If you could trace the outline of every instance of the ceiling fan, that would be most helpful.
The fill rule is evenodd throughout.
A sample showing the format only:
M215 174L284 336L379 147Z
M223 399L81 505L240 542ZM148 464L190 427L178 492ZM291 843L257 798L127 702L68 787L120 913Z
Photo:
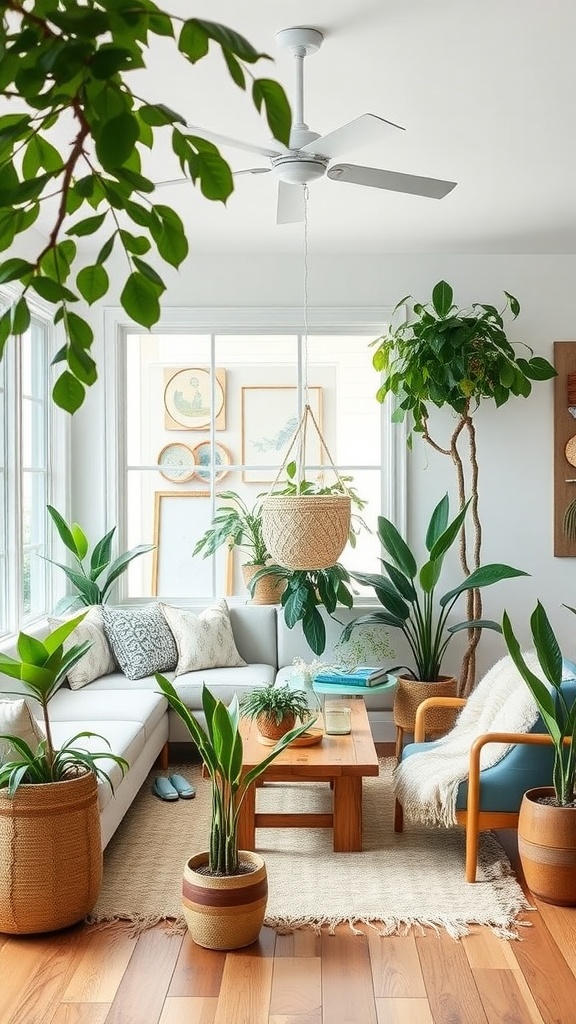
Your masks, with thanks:
M331 164L332 159L352 148L378 141L404 128L369 112L322 136L311 130L304 121L303 98L303 66L305 57L318 51L324 38L319 30L307 27L295 27L281 30L275 36L277 45L291 50L295 60L295 93L293 105L293 123L288 147L274 139L269 147L237 140L194 125L187 125L193 133L220 146L227 146L268 157L269 165L237 171L235 175L274 173L279 180L277 212L277 224L303 222L305 214L305 199L303 186L326 175L328 179L438 199L444 198L455 186L454 182L347 163ZM189 179L178 179L158 183L162 185L175 184Z

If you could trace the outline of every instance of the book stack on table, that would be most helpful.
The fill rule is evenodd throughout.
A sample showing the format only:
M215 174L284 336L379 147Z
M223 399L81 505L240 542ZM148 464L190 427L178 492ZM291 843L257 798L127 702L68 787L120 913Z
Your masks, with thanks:
M317 673L314 677L314 684L318 683L325 684L344 684L348 686L369 687L379 685L387 680L388 674L388 670L381 666L376 667L370 666L358 666L352 670L333 668Z

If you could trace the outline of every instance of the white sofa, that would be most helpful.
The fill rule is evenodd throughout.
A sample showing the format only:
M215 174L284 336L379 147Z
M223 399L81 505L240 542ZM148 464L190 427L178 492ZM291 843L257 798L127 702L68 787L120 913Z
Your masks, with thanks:
M85 729L106 736L114 753L127 759L130 768L124 777L112 761L101 762L112 778L114 795L107 784L100 784L99 791L103 848L108 843L157 759L162 755L166 765L168 742L187 742L190 737L179 717L168 707L153 675L131 682L120 670L93 681L80 689L72 690L65 684L52 698L49 708L56 746ZM175 677L173 672L166 672L184 701L201 718L201 691L203 682L227 704L236 692L239 697L258 686L285 681L293 672L293 659L299 657L308 662L313 658L299 625L288 630L279 606L230 605L230 619L238 652L247 663L245 667L221 668L192 672ZM374 694L367 692L365 697L375 740L392 740L394 736L392 720L392 692ZM334 651L343 626L327 617L327 647L322 659L328 662L334 659ZM0 674L0 695L17 689L16 681ZM339 610L338 617L344 624L367 609ZM48 632L47 624L30 631L40 638ZM86 741L94 749L105 749L101 739ZM383 664L385 660L366 657L366 664ZM30 701L33 714L40 719L40 709ZM14 655L14 648L4 647L4 653Z

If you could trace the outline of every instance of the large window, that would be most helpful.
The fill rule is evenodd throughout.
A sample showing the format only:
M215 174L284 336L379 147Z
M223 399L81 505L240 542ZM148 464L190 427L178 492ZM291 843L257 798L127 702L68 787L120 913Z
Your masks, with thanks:
M49 362L52 341L50 325L39 317L34 317L27 332L20 337L9 341L0 366L0 635L13 634L28 623L45 615L50 608L50 584L47 564L41 556L46 553L46 507L51 495L50 469L53 435L53 408L50 398Z
M223 547L211 558L192 557L194 545L209 525L225 491L236 491L250 508L272 488L307 399L317 420L328 454L308 425L305 477L329 484L337 482L329 457L366 503L361 517L373 531L382 510L397 519L402 503L390 450L387 412L375 400L378 381L371 364L369 341L385 327L381 312L359 324L357 316L324 313L322 326L312 325L307 338L290 324L290 311L283 311L282 323L272 324L274 311L261 310L260 317L270 319L271 326L192 328L181 326L144 335L126 331L123 336L118 398L119 418L117 435L122 453L117 469L120 482L118 520L126 547L148 542L157 544L155 554L138 559L130 567L123 596L136 599L155 596L204 600L217 595L247 597L240 567L247 556L237 549L231 558ZM355 549L348 547L340 560L350 568L366 571L375 570L380 549L375 533L361 528Z

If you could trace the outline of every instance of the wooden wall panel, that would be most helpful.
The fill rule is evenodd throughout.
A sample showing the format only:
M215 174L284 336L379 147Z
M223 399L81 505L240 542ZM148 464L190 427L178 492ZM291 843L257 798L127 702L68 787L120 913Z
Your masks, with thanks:
M554 555L558 557L576 557L576 541L568 540L564 534L563 523L565 511L571 501L576 499L576 482L567 482L576 480L576 466L572 466L566 458L565 447L570 438L576 435L576 420L568 410L568 373L576 373L576 342L554 342L554 364L558 375L554 380Z

